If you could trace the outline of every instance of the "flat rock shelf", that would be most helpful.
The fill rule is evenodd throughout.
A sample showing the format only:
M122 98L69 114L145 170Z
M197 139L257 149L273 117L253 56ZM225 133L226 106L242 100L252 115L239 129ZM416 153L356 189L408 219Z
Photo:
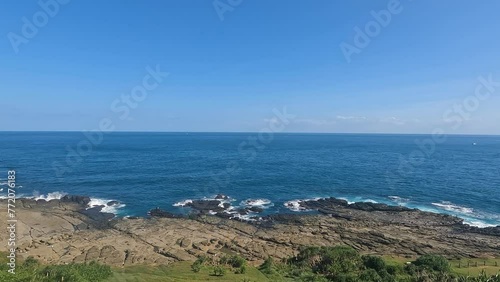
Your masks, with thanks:
M258 263L270 256L279 259L295 255L301 246L323 246L348 245L365 254L405 256L409 258L428 253L443 255L450 258L498 257L500 253L500 227L478 228L463 224L462 220L456 217L400 207L369 203L351 203L333 198L299 202L302 209L319 211L319 215L279 214L261 217L259 221L246 221L228 218L222 213L225 206L221 205L220 216L199 212L188 216L169 213L158 208L151 210L148 217L116 218L111 214L101 212L101 207L88 208L89 197L80 196L66 196L58 200L48 200L16 199L18 225L17 234L17 245L19 257L31 256L48 263L61 263L97 261L115 266L142 264L154 265L167 264L177 261L194 261L198 255L213 255L230 252L238 253L250 261ZM6 210L8 201L0 199L0 210ZM222 202L210 202L206 207L212 210ZM0 236L0 245L7 246L6 236ZM196 203L191 205L193 209L204 207Z

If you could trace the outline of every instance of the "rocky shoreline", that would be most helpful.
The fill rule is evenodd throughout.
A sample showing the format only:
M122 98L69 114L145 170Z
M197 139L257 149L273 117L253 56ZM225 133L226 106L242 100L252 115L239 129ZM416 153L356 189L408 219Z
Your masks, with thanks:
M413 209L402 206L393 206L379 203L363 202L350 203L345 200L331 197L322 199L298 201L296 206L289 206L298 210L307 211L317 211L321 214L349 221L372 219L378 222L397 222L400 224L414 224L418 222L422 222L423 215L432 220L424 223L427 225L442 226L453 226L456 230L460 230L475 233L494 236L500 236L500 226L494 227L487 227L481 228L465 224L463 219L451 215L426 212L417 209ZM213 199L191 200L181 206L189 207L193 210L195 215L212 215L223 218L232 219L258 225L269 225L268 223L279 221L286 223L287 219L293 222L295 218L303 216L295 214L291 215L283 214L263 216L258 215L264 210L258 207L232 208L230 203L226 202L230 197L220 194ZM178 218L186 217L184 216L170 213L157 208L150 211L148 214L155 217ZM239 217L246 215L253 215L246 218ZM404 216L398 217L399 213L404 213ZM360 213L361 212L370 212L370 214Z
M190 201L185 205L197 212L189 215L172 214L159 208L150 210L149 217L115 218L113 214L100 212L105 206L88 207L91 198L80 196L65 196L58 200L16 199L17 225L17 246L21 257L33 256L47 263L85 262L95 260L115 266L142 264L168 264L175 261L194 260L200 255L216 255L220 253L239 253L250 261L257 263L270 256L279 259L294 255L301 246L349 245L363 253L412 257L428 253L440 254L449 257L500 257L500 227L478 228L464 224L462 219L448 215L438 214L398 206L370 203L353 203L333 198L301 201L295 204L302 210L317 210L320 215L278 214L259 216L262 210L257 207L235 209L231 207L224 195L219 195L214 199ZM0 199L0 210L6 210L8 201ZM0 243L5 249L7 245L6 236L1 236ZM107 205L115 205L119 203L111 202ZM240 215L247 215L245 220Z

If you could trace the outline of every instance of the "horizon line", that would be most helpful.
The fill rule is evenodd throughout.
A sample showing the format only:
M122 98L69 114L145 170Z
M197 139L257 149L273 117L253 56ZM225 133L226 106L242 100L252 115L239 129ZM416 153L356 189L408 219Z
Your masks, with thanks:
M226 134L230 133L239 134L260 134L256 131L160 131L122 130L116 130L114 131L99 131L107 134L112 133L182 133L186 134L193 133L213 133ZM433 135L433 133L384 133L362 132L294 132L290 131L290 132L284 131L286 132L273 132L273 134L312 134L321 135L319 134L328 135L343 135L341 134L350 135L428 135L426 136ZM0 133L19 133L23 132L40 133L80 133L86 130L0 130ZM450 136L500 136L500 134L471 133L446 133L443 135Z

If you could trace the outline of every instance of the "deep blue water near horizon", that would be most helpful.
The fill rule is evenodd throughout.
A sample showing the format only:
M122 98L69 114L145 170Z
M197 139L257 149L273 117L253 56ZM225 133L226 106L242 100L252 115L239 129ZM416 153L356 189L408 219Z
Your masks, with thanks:
M431 138L425 135L325 134L275 134L272 141L252 154L251 145L239 146L250 137L257 137L257 133L167 133L121 132L105 134L102 143L93 147L91 152L61 177L57 177L53 162L65 164L68 153L67 147L76 148L79 141L86 140L81 132L0 132L0 195L5 197L7 170L16 169L19 196L38 196L56 192L85 195L104 200L117 200L125 205L117 210L118 215L145 216L150 208L158 207L173 212L188 212L187 208L177 207L173 204L189 199L197 199L222 193L231 197L235 206L248 199L265 199L272 203L264 205L266 213L293 212L283 205L287 201L334 196L352 201L370 201L418 208L431 211L453 214L477 225L500 225L500 136L448 136L446 142L436 145L435 152L428 157L412 159L421 163L410 170L405 165L401 171L401 159L408 160L411 153L419 150L414 141ZM237 172L229 175L226 171L238 167Z

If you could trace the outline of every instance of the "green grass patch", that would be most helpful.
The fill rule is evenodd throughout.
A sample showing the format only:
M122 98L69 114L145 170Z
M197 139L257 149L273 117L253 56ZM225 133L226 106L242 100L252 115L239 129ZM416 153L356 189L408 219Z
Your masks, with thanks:
M214 276L212 267L208 266L203 266L199 272L194 272L191 267L192 262L179 262L166 266L159 266L155 267L147 266L133 266L122 268L117 268L113 269L113 276L105 282L134 282L179 281L210 281L233 282L246 281L250 282L257 281L271 281L255 267L247 266L246 272L243 274L236 274L229 269L228 268L224 276Z
M500 272L500 257L495 259L471 259L451 260L450 263L452 268L452 272L462 275L467 275L476 276L484 270L488 275L494 275Z
M495 275L500 273L500 258L490 259L464 259L466 258L458 260L449 260L451 268L451 272L459 275L466 276L477 276L483 272L483 269L487 275ZM398 265L404 266L406 262L410 262L416 260L413 258L408 258L393 256L385 256L383 257L387 264Z
M443 275L449 278L460 276L479 277L453 281L500 281L500 276L494 276L500 273L500 258L492 259L472 259L450 260L437 256L424 256L417 258L408 258L393 256L365 256L361 255L351 248L343 246L334 247L309 247L302 250L298 256L280 261L268 259L259 267L250 266L242 257L235 255L222 256L216 260L202 256L195 262L179 262L164 266L148 266L140 265L121 268L112 268L95 262L82 264L54 265L44 265L31 258L24 261L18 259L15 276L8 273L7 259L5 253L0 253L0 281L5 282L117 282L198 281L254 282L267 281L322 281L372 281L376 282L385 281L412 281L423 272L437 279Z
M0 281L5 282L98 282L103 281L112 275L111 267L94 262L78 264L56 265L44 265L29 256L26 260L16 260L14 273L10 273L7 257L4 253L0 253Z

